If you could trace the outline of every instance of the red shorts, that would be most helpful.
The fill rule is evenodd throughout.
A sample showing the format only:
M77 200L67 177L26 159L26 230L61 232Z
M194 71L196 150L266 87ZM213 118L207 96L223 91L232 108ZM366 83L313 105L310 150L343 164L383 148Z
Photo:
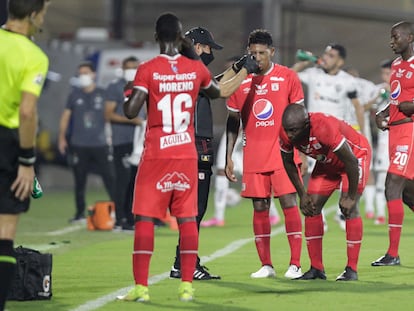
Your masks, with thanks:
M317 194L325 196L331 195L335 190L341 188L341 192L348 192L349 186L347 175L343 169L339 169L322 163L316 162L315 167L310 177L307 192L310 194ZM369 147L362 150L357 154L355 154L358 160L359 176L357 192L358 194L362 194L369 176L371 159L371 150Z
M291 182L284 168L279 170L262 173L243 173L242 182L242 187L241 196L247 198L269 198L273 195L275 197L280 197L280 196L296 192L295 188ZM298 169L299 176L301 176L299 168Z
M390 164L388 170L389 173L395 174L404 177L408 179L414 179L414 158L413 154L414 140L414 123L411 122L395 126L391 126L389 132L389 152Z
M196 216L198 212L197 207L198 178L197 177L197 159L185 159L181 160L161 159L145 160L140 162L135 181L134 198L132 211L134 215L138 215L157 218L164 218L169 207L171 215L179 218Z

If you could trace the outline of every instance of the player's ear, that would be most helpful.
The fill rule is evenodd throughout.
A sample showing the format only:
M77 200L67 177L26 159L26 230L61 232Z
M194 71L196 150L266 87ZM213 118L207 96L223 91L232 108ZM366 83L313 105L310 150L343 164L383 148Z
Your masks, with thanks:
M154 38L157 43L158 41L158 36L156 32L154 32Z

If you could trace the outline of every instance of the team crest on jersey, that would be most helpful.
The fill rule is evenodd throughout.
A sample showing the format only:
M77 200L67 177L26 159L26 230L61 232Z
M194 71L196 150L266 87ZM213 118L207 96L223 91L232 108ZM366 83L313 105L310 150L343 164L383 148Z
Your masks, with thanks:
M399 81L397 80L393 80L391 83L391 91L390 95L391 99L397 99L401 93L401 86Z
M413 73L410 71L408 71L405 76L408 80L409 79L411 78Z
M185 191L190 189L191 188L189 183L190 179L183 173L181 173L174 171L173 173L169 173L164 176L161 180L157 182L156 187L157 190L159 190L164 193L165 192L169 192L174 190L181 191Z
M279 89L279 83L271 83L271 90L274 91L278 91Z
M178 71L177 62L175 61L170 61L171 68L174 73L178 73Z
M268 91L267 88L267 83L266 83L262 85L255 84L257 85L255 85L256 89L256 94L259 95L266 95Z

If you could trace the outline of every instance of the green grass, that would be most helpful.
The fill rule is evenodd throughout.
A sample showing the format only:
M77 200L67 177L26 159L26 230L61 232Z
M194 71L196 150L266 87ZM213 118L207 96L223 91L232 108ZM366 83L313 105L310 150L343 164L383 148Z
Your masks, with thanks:
M260 266L252 236L252 209L250 201L244 199L239 206L226 210L226 226L222 228L202 228L200 238L200 256L207 256L237 240L250 239L247 243L229 255L212 260L206 264L212 272L222 275L222 281L194 281L196 301L188 303L179 302L177 298L178 280L165 279L150 286L151 303L145 304L120 302L112 300L97 310L227 310L231 311L258 310L367 310L394 310L397 305L399 310L412 310L411 296L414 283L414 251L412 247L414 232L414 221L412 213L407 209L400 247L402 267L371 267L370 262L382 255L388 246L387 226L374 226L372 221L364 220L364 235L359 264L359 282L335 282L335 277L342 272L346 263L345 235L333 220L333 213L328 216L329 229L324 239L324 260L328 281L319 280L306 282L286 280L283 276L288 264L289 254L287 239L283 233L272 237L272 259L278 275L276 279L250 279L250 273L256 271ZM45 193L43 198L33 201L30 211L21 217L15 245L42 247L53 247L47 251L53 253L53 297L50 301L8 302L7 307L10 311L29 310L33 311L56 310L73 310L87 302L108 295L133 284L131 258L133 233L90 232L85 229L58 235L48 233L68 226L67 221L74 212L72 192ZM150 275L155 276L169 271L174 257L178 233L167 228L156 229L155 251L151 262ZM303 242L302 265L304 272L310 267L305 242ZM107 198L103 193L88 193L88 202ZM210 217L213 211L210 199L210 207L206 218ZM331 200L328 204L334 204L336 200Z

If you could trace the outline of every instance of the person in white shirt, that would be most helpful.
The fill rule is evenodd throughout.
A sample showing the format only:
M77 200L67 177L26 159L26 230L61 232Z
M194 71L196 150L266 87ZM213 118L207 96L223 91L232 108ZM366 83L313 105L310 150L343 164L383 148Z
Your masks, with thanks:
M346 55L346 50L344 46L336 43L332 43L327 45L321 57L316 59L316 64L310 60L300 61L294 64L291 68L298 73L300 79L307 87L307 95L305 99L307 104L307 110L310 112L323 112L334 116L339 119L346 121L356 129L362 132L364 131L364 110L358 99L356 81L354 77L342 70L345 63ZM338 207L335 219L343 230L345 230L345 220ZM312 172L314 165L314 161L308 157L309 161L308 168L308 172ZM325 232L327 229L327 225L324 214L324 220Z

